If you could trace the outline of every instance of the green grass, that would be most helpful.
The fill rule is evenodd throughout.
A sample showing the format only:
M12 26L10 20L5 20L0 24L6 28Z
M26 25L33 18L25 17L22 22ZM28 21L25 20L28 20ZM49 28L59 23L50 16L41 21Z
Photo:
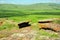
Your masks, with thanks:
M26 11L28 10L22 11L24 10L19 10L15 9L17 10L11 10L13 9L9 10L6 9L2 10L0 8L0 18L6 18L9 20L15 20L13 21L20 23L18 22L25 21L31 21L31 23L38 23L39 20L47 19L56 18L60 18L60 13L57 9L57 12L56 10L52 11L47 11L49 10L43 11L45 10L38 12L40 11L28 11L30 10ZM10 24L6 24L4 25L2 26L4 27L0 27L0 31L1 30L8 28L12 28L14 26ZM58 24L58 21L56 21L57 22ZM2 20L3 20L4 19L2 19ZM60 23L60 22L59 22L59 23Z
M36 5L33 6L27 6L27 7L26 6L16 6L16 5L10 5L8 6L8 5L2 5L2 4L0 5L0 18L7 18L8 20L14 20L15 22L18 22L18 23L23 21L31 21L31 24L33 24L36 23L36 25L32 26L32 29L37 30L38 31L38 34L40 36L40 35L43 35L43 36L55 37L55 38L59 36L57 34L51 34L43 30L39 30L38 25L37 24L39 20L43 20L44 19L60 18L60 10L58 9L58 6L51 6L49 7L47 4L45 8L42 4L42 9L39 4L39 6L35 7ZM16 29L19 28L16 26L12 24L6 23L4 25L0 26L0 31L4 30L4 29L7 29L10 30L16 27ZM56 23L60 23L60 20L57 21L55 21ZM50 10L49 8L51 8ZM3 34L2 37L3 37ZM51 7L52 7L52 8ZM55 8L56 7L56 8ZM46 8L46 9L45 9ZM58 9L58 10L57 10ZM3 20L3 19L2 19ZM6 36L6 35L5 36Z
M7 22L3 25L1 26L0 27L0 31L5 29L9 29L9 30L16 27L16 28L18 27L13 24L14 23L11 24Z
M58 37L59 37L58 34L53 33L49 33L43 30L40 30L38 33L44 36L55 37L53 38Z
M33 23L38 23L39 20L43 20L44 19L60 18L60 14L59 14L60 12L57 12L55 13L55 12L37 12L37 13L34 12L34 13L29 13L29 14L26 14L26 13L20 11L20 12L17 11L17 12L14 11L10 13L10 12L8 12L6 11L5 13L4 12L1 13L0 11L0 18L7 18L8 20L14 20L15 22L18 22L18 23L22 21L31 21L31 23L33 24ZM6 29L6 28L12 28L14 25L11 25L11 24L5 24L5 25L3 25L3 27L0 27L0 30ZM55 21L55 22L60 23L59 21ZM47 14L49 14L47 15ZM52 14L53 13L53 14ZM58 14L57 13L58 13ZM44 15L45 14L45 15ZM59 14L59 15L58 14ZM2 19L3 20L3 19Z

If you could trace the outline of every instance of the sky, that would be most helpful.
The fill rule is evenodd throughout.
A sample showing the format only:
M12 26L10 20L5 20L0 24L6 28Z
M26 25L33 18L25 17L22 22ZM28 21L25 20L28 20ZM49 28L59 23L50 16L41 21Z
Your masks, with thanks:
M0 0L0 4L30 4L41 3L60 3L60 0Z

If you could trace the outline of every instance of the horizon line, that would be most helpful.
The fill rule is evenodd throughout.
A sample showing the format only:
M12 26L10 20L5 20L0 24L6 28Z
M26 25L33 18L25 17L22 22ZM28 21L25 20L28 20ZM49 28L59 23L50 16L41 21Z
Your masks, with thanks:
M27 5L38 4L45 4L43 3L33 3L31 4L15 4L18 5ZM1 4L14 4L12 3L0 3ZM60 3L52 3L55 4L60 4ZM52 4L50 3L44 3L47 4Z

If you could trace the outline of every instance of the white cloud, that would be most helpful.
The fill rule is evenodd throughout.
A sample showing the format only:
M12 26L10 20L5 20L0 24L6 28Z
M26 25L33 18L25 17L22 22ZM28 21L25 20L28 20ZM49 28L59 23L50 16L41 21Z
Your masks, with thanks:
M60 0L54 0L57 2L55 3L60 3Z
M16 2L12 1L0 0L0 4L5 4L3 3L12 4L16 4L14 3Z
M40 3L42 1L42 2L53 2L53 3L60 3L60 0L50 0L50 1L47 0L39 0L39 1L38 0L35 0L35 1L30 1L30 0L29 1L24 1L24 0L0 0L0 5L2 3L2 4L7 3L7 4L31 4L31 3ZM30 1L30 2L29 2ZM38 2L37 2L38 1Z
M0 1L0 3L7 3L4 1Z

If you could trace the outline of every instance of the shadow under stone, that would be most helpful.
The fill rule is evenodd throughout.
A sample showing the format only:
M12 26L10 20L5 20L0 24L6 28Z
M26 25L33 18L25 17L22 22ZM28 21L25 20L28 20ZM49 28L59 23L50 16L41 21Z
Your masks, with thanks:
M18 24L19 28L22 28L31 26L32 25L28 23L30 22L23 22Z
M56 32L58 31L51 29L53 28L41 28L39 29L50 30Z

